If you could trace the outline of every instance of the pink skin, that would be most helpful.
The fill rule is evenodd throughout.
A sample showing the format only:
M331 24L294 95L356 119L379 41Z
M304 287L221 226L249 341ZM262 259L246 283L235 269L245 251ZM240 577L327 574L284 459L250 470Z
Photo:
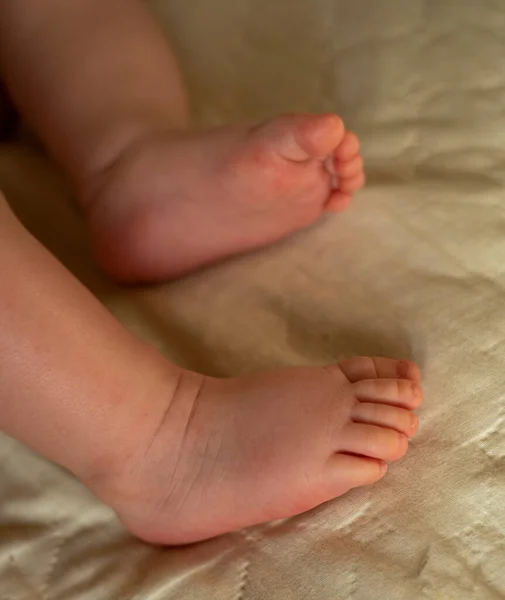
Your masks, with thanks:
M198 541L239 528L300 513L347 492L352 488L374 483L385 475L388 462L396 461L407 452L409 438L417 431L418 419L412 411L420 405L422 398L419 370L413 363L377 358L354 358L326 368L292 368L233 380L218 380L181 372L176 392L170 399L160 420L153 424L153 434L136 441L127 462L114 477L87 482L97 495L114 507L125 525L138 536L153 543L176 544Z
M355 358L323 368L290 368L234 379L216 379L179 368L125 330L81 284L23 228L0 197L0 268L10 283L0 295L0 429L75 473L102 500L115 510L127 528L148 542L173 544L193 542L264 521L297 514L357 487L374 483L386 473L386 463L402 458L419 422L413 412L421 403L420 371L413 363L382 358Z
M413 411L422 403L418 368L412 363L379 358L356 358L324 368L293 368L225 381L182 370L126 331L89 292L25 231L0 196L0 269L9 283L0 296L0 429L70 470L114 509L131 532L154 543L188 543L271 519L297 514L357 487L374 483L386 473L386 463L402 458L418 423ZM237 125L198 131L188 129L188 109L177 65L164 36L140 0L43 0L26 5L18 0L0 1L0 71L13 99L66 172L85 211L98 261L108 272L121 281L156 281L179 276L214 261L272 243L316 221L325 211L342 211L365 182L358 141L335 115L285 115L256 126Z
M353 194L364 185L363 161L359 153L359 144L355 134L346 131L340 118L334 115L287 115L257 126L228 126L202 131L174 131L151 134L125 150L105 173L87 189L82 201L88 212L96 255L103 267L117 279L128 282L162 280L179 276L206 264L274 242L316 221L326 211L340 212L347 207ZM338 190L331 189L332 178L324 164L328 156L332 160L338 180Z

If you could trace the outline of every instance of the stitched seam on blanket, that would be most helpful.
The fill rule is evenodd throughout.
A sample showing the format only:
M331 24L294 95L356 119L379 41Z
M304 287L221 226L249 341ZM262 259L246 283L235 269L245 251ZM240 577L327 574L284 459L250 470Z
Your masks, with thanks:
M55 571L61 555L61 550L68 538L58 535L60 534L55 534L55 537L60 537L59 543L55 546L53 550L52 555L48 563L48 568L46 573L40 585L41 595L45 600L50 600L52 596L50 588L50 581L52 576Z
M27 589L31 591L29 598L36 600L51 600L50 591L48 586L50 578L59 560L62 547L68 538L62 537L57 533L54 533L54 538L60 538L51 551L47 563L47 571L45 575L43 574L40 583L33 582L26 576L21 567L16 567L16 573L20 582L26 585L20 595L19 592L15 592L14 595L0 595L0 600L19 600L27 598Z
M249 536L245 530L240 532L243 537L244 542L245 554L244 562L242 567L239 581L239 585L237 593L234 600L244 600L247 586L249 581L251 561L249 554L250 555L252 540Z

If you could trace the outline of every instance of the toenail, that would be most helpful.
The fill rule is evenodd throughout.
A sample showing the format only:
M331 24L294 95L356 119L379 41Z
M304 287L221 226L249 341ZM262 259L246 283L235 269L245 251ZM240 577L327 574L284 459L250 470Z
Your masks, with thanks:
M413 430L417 429L419 423L419 419L416 414L412 413L410 415L411 425L411 429Z
M339 132L343 132L345 128L344 124L342 120L339 116L332 113L327 113L329 114L323 115L321 116L326 119L329 126L333 126L335 130Z
M409 437L404 434L400 433L399 434L399 445L401 449L401 451L400 456L404 456L407 451L409 444Z
M383 462L382 461L381 468L381 474L382 476L387 472L388 468L388 467L387 463Z
M408 376L410 371L410 363L407 361L399 361L397 365L396 370L397 376L404 379L409 377Z
M412 381L411 386L412 393L415 398L419 398L421 394L421 389L419 385L417 383L413 382Z

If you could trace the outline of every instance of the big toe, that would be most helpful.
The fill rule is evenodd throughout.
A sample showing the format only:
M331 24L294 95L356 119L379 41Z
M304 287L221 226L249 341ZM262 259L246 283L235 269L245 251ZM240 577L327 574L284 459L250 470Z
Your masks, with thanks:
M271 150L287 160L299 162L314 159L322 159L335 151L344 139L345 130L343 122L338 116L333 114L315 115L286 115L278 117L254 129L253 134L261 138L270 146Z
M407 379L419 383L421 379L419 367L413 361L391 359L379 357L355 357L350 359L340 362L338 366L348 379L349 381L354 382L367 379L393 379L397 378L402 379Z

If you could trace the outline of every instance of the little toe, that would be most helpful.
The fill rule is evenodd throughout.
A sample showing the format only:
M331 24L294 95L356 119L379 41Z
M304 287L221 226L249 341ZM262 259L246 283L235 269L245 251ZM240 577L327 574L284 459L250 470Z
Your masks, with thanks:
M338 190L331 193L330 197L327 201L325 206L325 210L329 212L333 212L337 213L345 211L348 207L352 200L352 195L344 193Z
M340 431L337 443L337 451L388 461L394 461L404 456L408 448L408 440L407 436L393 429L370 424L355 423L351 422Z
M356 404L351 414L352 421L356 423L370 424L393 429L409 437L415 434L417 430L419 421L417 416L411 411L405 409L378 403L369 403L361 402Z
M359 380L352 385L353 393L357 399L363 402L373 402L382 403L411 410L419 407L422 402L422 391L419 383L410 380L398 379L388 379L383 378L379 379Z
M347 194L352 194L358 191L364 186L365 182L365 176L363 172L362 172L352 177L346 178L340 178L339 183L339 189L342 193Z
M353 488L373 484L382 478L387 473L387 464L381 460L365 457L338 453L332 455L328 461L325 476L328 492L328 498L333 498Z
M389 359L380 357L356 357L340 362L338 366L349 380L349 381L354 382L364 379L384 378L389 379L398 378L405 379L409 379L416 382L420 382L421 378L420 372L418 366L414 363L410 361Z
M287 160L299 162L317 158L321 159L332 153L343 142L345 129L342 120L336 115L330 114L322 115L286 115L278 117L253 130L253 134L262 136L263 140L270 144L272 150Z
M359 140L355 134L349 131L346 131L341 143L334 151L334 155L337 160L343 162L348 162L356 157L358 154L360 146Z
M363 158L359 155L348 161L342 161L338 160L334 161L335 172L339 177L344 178L350 178L355 176L363 172L364 165Z

